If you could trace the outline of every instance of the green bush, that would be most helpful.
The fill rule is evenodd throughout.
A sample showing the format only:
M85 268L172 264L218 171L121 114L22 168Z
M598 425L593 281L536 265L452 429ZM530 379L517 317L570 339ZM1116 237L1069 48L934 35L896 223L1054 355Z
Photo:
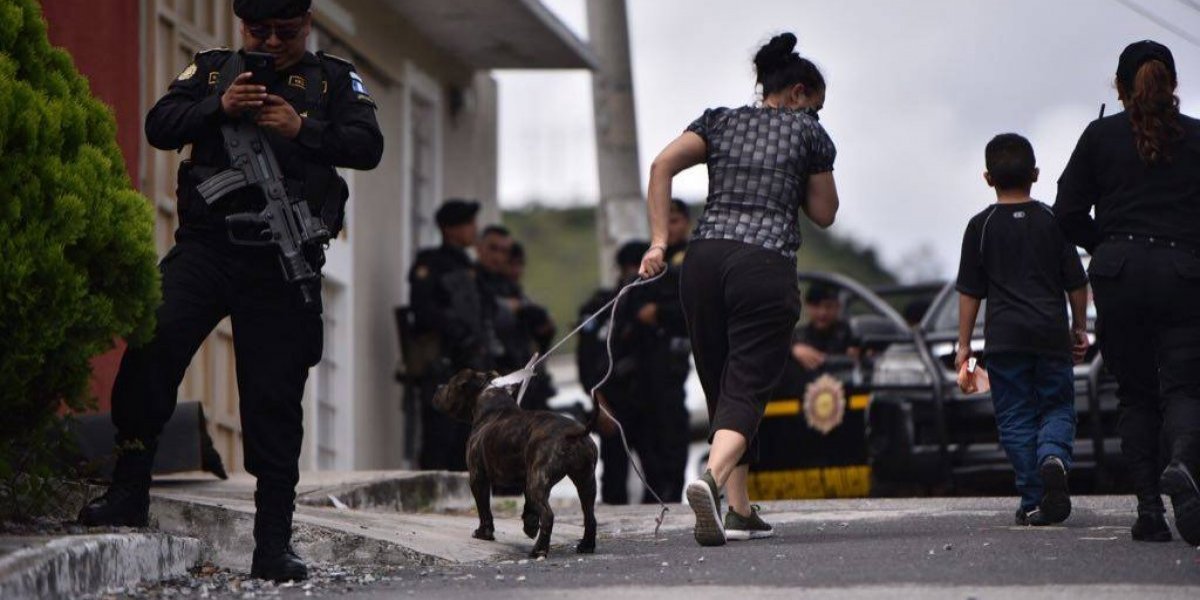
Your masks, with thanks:
M108 107L92 97L86 80L76 71L67 52L50 46L38 3L33 0L0 0L0 438L9 441L42 429L62 403L75 410L88 403L89 359L111 348L115 337L127 337L132 344L150 336L159 292L153 240L153 216L149 203L131 186L115 136L115 121ZM12 457L0 456L0 467L12 465Z

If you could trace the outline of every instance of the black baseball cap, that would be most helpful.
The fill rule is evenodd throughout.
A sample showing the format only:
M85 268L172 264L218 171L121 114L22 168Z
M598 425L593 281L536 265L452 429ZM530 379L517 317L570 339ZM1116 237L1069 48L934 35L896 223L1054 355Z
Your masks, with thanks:
M233 10L235 15L245 21L256 22L272 19L288 19L298 17L308 12L311 7L312 0L233 0Z
M443 203L436 212L435 217L437 225L441 228L459 225L473 221L480 207L478 202L459 199L450 199Z
M1158 60L1164 63L1171 76L1172 83L1176 83L1176 69L1172 53L1166 46L1151 40L1144 40L1128 45L1122 52L1119 59L1116 75L1118 81L1125 90L1132 91L1138 69L1147 62L1154 60Z
M633 267L640 266L643 257L649 249L650 245L644 241L636 240L627 242L618 249L616 256L616 262L619 267Z
M809 289L805 296L805 303L820 303L829 300L838 300L838 291L835 287L821 283L814 283Z

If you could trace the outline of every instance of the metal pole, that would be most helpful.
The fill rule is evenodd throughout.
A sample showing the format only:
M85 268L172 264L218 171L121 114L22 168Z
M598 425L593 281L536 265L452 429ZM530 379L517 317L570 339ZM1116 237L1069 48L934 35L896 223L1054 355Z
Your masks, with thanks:
M600 198L597 213L597 231L601 281L606 284L614 280L614 253L621 243L636 238L646 239L648 227L640 174L626 5L625 0L587 0L589 41L598 60L598 67L593 73L593 96Z

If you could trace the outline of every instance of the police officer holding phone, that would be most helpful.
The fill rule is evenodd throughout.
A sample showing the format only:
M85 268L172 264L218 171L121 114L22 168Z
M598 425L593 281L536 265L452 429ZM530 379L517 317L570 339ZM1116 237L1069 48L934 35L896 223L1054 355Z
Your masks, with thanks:
M378 165L384 148L374 103L351 63L327 54L306 52L312 25L311 0L233 0L234 12L242 21L243 50L218 49L200 52L146 116L147 141L160 150L193 149L179 169L177 242L161 263L163 302L158 310L155 335L146 345L126 350L113 390L113 420L117 429L118 459L110 488L81 511L80 522L89 525L143 526L147 524L150 476L158 437L175 408L177 390L192 356L219 321L229 315L233 329L246 470L257 478L252 576L277 581L306 579L307 568L291 547L290 538L302 437L302 396L309 368L322 357L323 329L319 305L305 303L298 288L284 280L276 247L249 247L231 242L225 216L260 210L265 200L256 187L241 188L209 205L198 194L196 186L230 166L220 127L236 119L251 119L266 132L290 194L299 196L335 235L341 224L348 189L334 167L368 170ZM320 249L310 249L308 260L318 269L323 259Z

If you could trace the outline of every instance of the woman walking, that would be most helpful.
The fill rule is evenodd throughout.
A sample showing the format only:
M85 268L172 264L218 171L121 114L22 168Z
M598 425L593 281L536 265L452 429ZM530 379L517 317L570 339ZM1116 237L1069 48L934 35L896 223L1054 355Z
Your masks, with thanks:
M1175 64L1170 50L1157 42L1143 41L1129 45L1120 55L1115 84L1125 111L1092 122L1084 132L1061 178L1055 210L1067 239L1093 253L1089 271L1098 311L1098 336L1103 359L1117 379L1120 410L1119 432L1138 500L1138 516L1131 530L1134 541L1170 541L1161 492L1171 496L1178 533L1192 546L1200 545L1200 494L1196 482L1200 458L1200 121L1179 113Z
M672 177L691 166L706 162L709 174L709 195L691 242L680 274L680 291L696 366L707 399L711 447L706 473L688 485L685 492L696 517L695 536L700 545L723 545L727 539L767 538L774 532L750 503L747 490L748 466L757 454L755 437L769 395L789 357L789 342L800 312L795 255L801 244L798 219L801 210L822 229L833 223L839 203L832 171L836 150L816 117L825 100L825 80L816 65L795 53L796 36L786 33L775 37L757 52L754 61L763 96L760 105L707 110L661 152L651 167L647 202L653 242L642 260L641 276L652 277L664 269ZM724 487L731 508L722 521L719 498Z

